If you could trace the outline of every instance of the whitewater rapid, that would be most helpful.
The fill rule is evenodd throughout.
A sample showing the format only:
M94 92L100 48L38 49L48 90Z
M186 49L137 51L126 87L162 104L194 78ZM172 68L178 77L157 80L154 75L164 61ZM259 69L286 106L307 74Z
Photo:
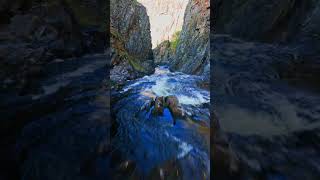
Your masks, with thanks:
M201 81L201 77L193 75L189 75L179 72L171 72L168 68L164 66L160 66L155 69L155 73L149 76L145 76L134 82L129 84L123 89L122 93L126 92L131 89L140 88L141 90L140 94L150 94L156 96L166 96L173 95L177 97L180 104L189 105L199 105L210 102L210 95L209 91L200 88L195 84L199 81ZM143 88L140 87L143 86Z

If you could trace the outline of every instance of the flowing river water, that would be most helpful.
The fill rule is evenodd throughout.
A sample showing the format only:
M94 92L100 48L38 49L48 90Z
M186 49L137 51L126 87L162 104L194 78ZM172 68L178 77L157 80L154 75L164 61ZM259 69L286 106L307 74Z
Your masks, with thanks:
M135 176L149 178L155 178L194 179L210 179L210 114L209 110L210 104L210 91L199 88L198 83L202 81L200 76L189 75L179 72L170 72L168 68L162 66L156 68L154 74L133 81L129 81L120 91L112 95L116 100L112 109L117 125L116 131L112 139L114 150L121 154L121 163L118 169L122 174L128 173L121 178L124 178ZM181 108L189 118L176 119L176 125L173 124L173 117L168 109L164 109L163 115L154 115L151 113L152 109L142 108L156 97L165 96L173 95L178 98Z

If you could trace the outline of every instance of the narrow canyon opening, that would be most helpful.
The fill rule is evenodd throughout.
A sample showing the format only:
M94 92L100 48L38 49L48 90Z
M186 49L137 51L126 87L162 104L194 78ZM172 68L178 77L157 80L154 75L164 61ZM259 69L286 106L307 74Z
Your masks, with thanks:
M114 0L111 16L111 26L113 54L110 76L112 81L111 94L111 113L114 118L115 132L112 136L112 146L117 148L112 155L120 158L111 163L122 168L124 163L128 175L138 177L147 177L147 179L165 179L169 176L173 179L183 179L188 176L192 179L210 179L210 93L208 86L210 77L209 70L209 20L208 0L119 0ZM115 169L114 174L119 176L120 172Z
M189 0L139 0L137 1L146 7L150 22L150 26L152 42L152 49L156 48L160 43L167 40L171 41L176 38L175 34L178 34L182 30L184 14Z

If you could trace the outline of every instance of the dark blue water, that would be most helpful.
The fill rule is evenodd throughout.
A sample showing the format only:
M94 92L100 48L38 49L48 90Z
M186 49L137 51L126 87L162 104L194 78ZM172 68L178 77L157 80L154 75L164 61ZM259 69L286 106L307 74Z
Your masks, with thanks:
M163 169L168 173L168 171L177 172L178 176L183 179L206 179L210 178L210 152L210 144L209 140L210 134L210 123L209 106L210 96L208 91L198 88L197 83L201 78L197 76L193 76L180 73L172 73L167 68L161 67L156 69L155 74L133 81L129 82L118 95L119 97L114 109L118 126L117 134L113 140L116 148L123 154L125 161L129 161L135 163L135 172L147 176L152 172L159 170L160 175ZM176 124L173 124L173 117L168 109L164 109L163 115L156 116L151 113L152 109L144 109L143 107L150 102L152 98L159 96L167 96L174 95L178 97L182 110L191 118L187 119L177 119ZM175 168L167 168L167 164L173 163Z

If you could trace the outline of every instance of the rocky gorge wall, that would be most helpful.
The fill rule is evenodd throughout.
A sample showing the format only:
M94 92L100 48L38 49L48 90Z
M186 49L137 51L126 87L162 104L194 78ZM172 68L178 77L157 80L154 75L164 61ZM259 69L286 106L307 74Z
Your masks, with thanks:
M175 51L172 47L172 42L171 42L167 40L161 43L154 49L153 50L155 62L156 65L167 65L171 63L174 60L175 56Z
M1 1L0 10L1 21L0 24L0 66L1 70L0 77L0 86L4 89L17 89L23 93L28 93L24 91L33 91L27 86L33 86L39 76L44 73L43 65L48 63L57 58L64 58L80 56L87 53L104 52L105 43L105 31L106 23L101 17L105 16L106 3L103 1L89 2L78 0L45 1L41 2L25 1L20 0L10 1Z
M110 76L111 80L119 84L123 83L128 79L134 79L143 75L153 73L154 69L152 48L151 39L150 25L149 18L147 14L146 8L136 1L132 0L112 0L110 5L111 9L111 20L110 24L111 28L111 34L112 56L111 62L112 68L110 72Z
M107 143L110 131L109 112L108 74L108 45L107 41L109 34L106 35L106 19L109 13L108 6L105 0L56 0L36 1L14 0L9 1L3 0L0 4L0 109L1 116L0 123L0 161L3 165L0 171L0 179L95 179L97 175L90 178L85 173L84 166L89 165L88 160L95 161L97 154L103 150L99 144Z
M319 1L308 1L282 0L278 1L252 0L237 1L233 0L214 1L212 10L214 14L213 27L210 38L210 51L212 68L211 79L211 91L216 97L213 105L214 121L213 158L214 177L221 178L240 178L248 179L256 177L265 178L272 176L290 179L317 179L320 175L316 167L320 164L319 160L314 160L315 155L312 151L318 148L315 142L319 142L319 112L315 110L319 108L319 75L320 70L319 59ZM300 160L304 162L301 166ZM299 148L295 145L299 143Z
M199 75L204 74L207 79L208 79L210 72L209 47L210 48L209 42L210 24L210 5L209 0L190 0L185 11L183 27L179 37L178 38L178 42L176 48L172 48L172 42L164 42L154 49L154 52L156 60L155 61L160 64L168 64L173 71L180 71L189 74L195 74Z
M187 6L188 0L137 0L147 8L147 12L150 18L151 28L152 43L154 48L162 42L162 41L171 40L174 33L181 30L183 23L183 19L186 6Z
M210 18L210 4L209 0L190 0L187 6L184 18L184 22L177 47L175 60L170 63L171 69L184 72L190 74L203 74L205 67L209 70L209 48Z
M320 29L319 25L320 19L320 1L315 0L297 1L282 0L280 1L266 1L262 0L256 1L252 1L248 0L239 2L231 0L225 1L215 1L214 8L216 20L213 22L214 30L212 36L223 34L229 35L230 37L237 38L250 42L260 42L279 46L279 49L283 48L287 48L288 53L292 55L292 60L288 61L284 60L273 67L279 74L280 78L296 85L301 85L301 87L319 88L318 84L319 80L318 78L320 70L318 55L320 51L320 44L319 39ZM212 48L210 52L216 52Z
M218 0L214 2L214 9L215 15L214 25L215 33L220 34L230 34L236 37L251 41L270 42L281 42L283 43L295 41L309 34L310 36L313 32L306 30L319 25L316 24L319 2L318 0L306 0L302 1L296 0L246 0L242 1L232 0Z

